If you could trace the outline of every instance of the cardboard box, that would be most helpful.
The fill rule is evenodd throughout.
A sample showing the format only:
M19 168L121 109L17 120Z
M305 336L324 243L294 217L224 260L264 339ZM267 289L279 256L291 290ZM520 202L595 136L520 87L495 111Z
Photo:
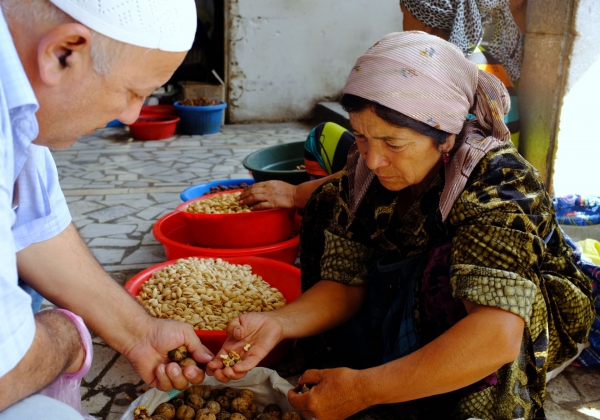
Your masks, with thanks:
M204 97L210 99L217 99L225 102L225 90L223 85L217 84L211 84L199 82L182 81L181 84L183 91L183 99L189 99L193 98Z

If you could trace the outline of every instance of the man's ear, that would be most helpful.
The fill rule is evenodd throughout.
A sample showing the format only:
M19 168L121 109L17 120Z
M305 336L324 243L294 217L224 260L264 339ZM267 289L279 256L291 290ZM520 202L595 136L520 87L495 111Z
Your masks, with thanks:
M91 31L85 26L78 23L70 23L56 26L42 38L38 45L38 66L41 80L47 85L54 86L58 84L68 69L78 65L85 65L90 62L91 40Z

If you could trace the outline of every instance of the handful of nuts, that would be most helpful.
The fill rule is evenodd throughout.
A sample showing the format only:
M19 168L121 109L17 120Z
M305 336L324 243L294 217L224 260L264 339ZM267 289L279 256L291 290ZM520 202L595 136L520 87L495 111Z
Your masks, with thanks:
M235 193L222 194L193 202L185 208L185 212L200 214L228 214L250 212L251 210L249 206L245 205L240 205L237 198L241 195L240 191Z
M168 402L160 404L150 416L146 407L140 406L135 409L134 420L256 420L302 420L301 416L295 412L284 412L277 404L268 404L260 414L257 407L254 394L251 390L245 389L238 390L232 388L212 389L208 386L202 385L194 385Z
M138 302L143 305L152 316L186 322L199 330L224 330L230 320L244 313L270 311L285 305L285 298L277 289L272 287L259 276L252 273L252 266L231 264L220 259L200 259L192 257L187 259L180 259L176 263L154 273L148 281L144 283L137 297Z

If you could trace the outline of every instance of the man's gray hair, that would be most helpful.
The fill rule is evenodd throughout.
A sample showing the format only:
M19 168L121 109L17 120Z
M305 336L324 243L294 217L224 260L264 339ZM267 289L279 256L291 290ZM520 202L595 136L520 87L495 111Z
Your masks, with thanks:
M57 26L62 24L75 22L76 21L57 7L48 0L0 0L0 5L4 14L9 16L19 24L31 30L40 26L53 25ZM105 75L109 73L112 65L117 59L123 56L127 46L126 44L110 38L90 29L92 37L91 42L91 55L93 62L95 72L100 75Z

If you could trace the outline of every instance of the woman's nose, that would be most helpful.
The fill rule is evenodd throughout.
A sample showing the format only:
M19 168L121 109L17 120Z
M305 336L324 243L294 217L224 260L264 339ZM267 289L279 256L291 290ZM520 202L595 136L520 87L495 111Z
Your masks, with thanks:
M388 165L388 161L384 154L382 149L379 144L370 142L363 155L363 156L369 169L374 170L381 167Z

